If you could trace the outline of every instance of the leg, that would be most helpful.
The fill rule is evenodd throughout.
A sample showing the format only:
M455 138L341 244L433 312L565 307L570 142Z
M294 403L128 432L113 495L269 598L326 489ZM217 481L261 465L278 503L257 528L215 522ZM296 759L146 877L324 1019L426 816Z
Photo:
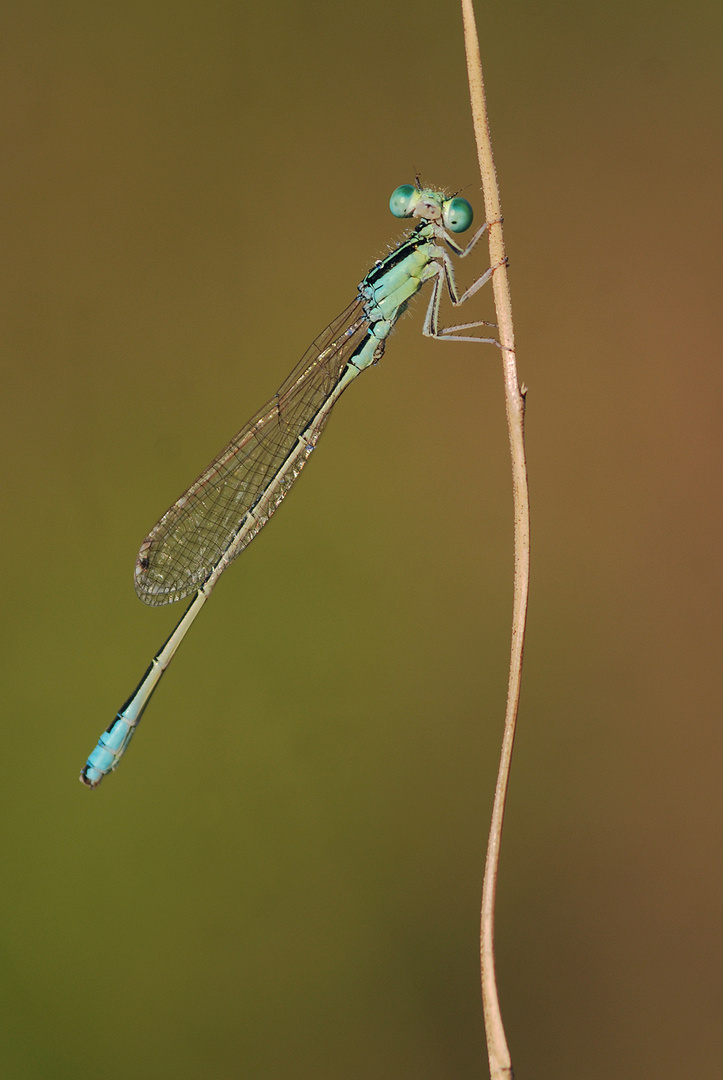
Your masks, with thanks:
M466 248L462 248L451 236L445 234L445 239L452 251L461 258L466 257L473 249L477 242L488 228L490 223L485 222L472 238L469 242ZM502 219L500 220L490 224L501 224Z
M463 248L450 236L446 233L445 239L450 248L457 255L462 258L470 253L480 238L488 228L486 221L474 235L465 248Z
M485 272L464 294L460 295L456 285L452 264L446 253L442 261L437 264L432 287L432 292L423 327L423 334L441 340L466 341L494 344L499 346L499 342L494 338L485 338L474 335L461 336L456 332L483 326L495 326L496 324L480 320L448 327L440 327L439 322L439 313L442 291L442 279L446 282L449 294L454 306L459 306L480 289L492 276L496 267Z

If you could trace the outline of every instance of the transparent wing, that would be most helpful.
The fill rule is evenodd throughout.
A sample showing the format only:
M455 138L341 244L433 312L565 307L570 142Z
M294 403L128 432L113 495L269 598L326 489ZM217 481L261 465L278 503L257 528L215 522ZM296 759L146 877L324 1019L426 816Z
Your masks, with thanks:
M324 427L330 413L317 414L336 387L348 361L370 324L363 314L363 300L359 297L316 339L275 395L241 430L176 503L163 516L142 544L135 568L135 587L140 598L149 605L164 605L190 595L206 581L237 536L249 514L272 484L273 492L258 520L252 519L234 558L253 538L285 496L304 465ZM302 453L298 452L300 436L306 440ZM282 469L288 458L288 470Z

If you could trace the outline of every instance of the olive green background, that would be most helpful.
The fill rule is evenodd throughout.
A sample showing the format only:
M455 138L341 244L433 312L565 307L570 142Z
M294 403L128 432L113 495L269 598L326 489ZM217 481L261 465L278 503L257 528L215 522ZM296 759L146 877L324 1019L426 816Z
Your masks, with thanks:
M423 298L395 333L383 360L345 395L296 491L222 582L159 689L122 768L92 794L76 782L82 763L181 612L143 608L131 587L135 552L151 525L243 422L272 394L316 334L353 298L357 281L402 233L386 207L392 188L415 178L466 194L483 220L456 3L156 2L142 4L0 4L2 587L0 1074L11 1079L455 1078L487 1076L478 984L477 929L481 873L503 717L511 603L511 498L500 358L496 349L422 341ZM720 656L721 10L719 3L494 3L478 10L527 413L534 558L525 681L498 888L497 953L501 1001L518 1080L713 1077L723 1069L723 807ZM484 249L463 281L488 265ZM474 309L492 318L489 292Z

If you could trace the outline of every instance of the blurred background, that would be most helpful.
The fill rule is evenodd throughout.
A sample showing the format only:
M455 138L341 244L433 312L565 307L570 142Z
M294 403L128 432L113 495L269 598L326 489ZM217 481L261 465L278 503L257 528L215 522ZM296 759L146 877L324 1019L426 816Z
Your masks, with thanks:
M136 549L156 519L281 382L318 332L352 300L358 280L403 232L386 207L392 189L415 178L465 194L483 220L457 4L234 2L0 5L3 549L2 642L0 1072L7 1078L328 1078L471 1078L487 1075L478 979L478 899L505 703L512 573L510 474L498 351L422 340L422 298L396 332L382 361L341 400L309 468L273 522L224 578L160 687L120 770L92 794L76 781L81 765L182 611L142 607L131 586ZM527 419L534 555L525 680L498 889L497 956L502 1008L518 1079L715 1076L723 1064L723 806L720 672L721 9L719 4L492 2L477 5L490 117L502 196L521 376L529 388ZM474 310L493 318L489 292ZM462 281L487 267L485 250Z

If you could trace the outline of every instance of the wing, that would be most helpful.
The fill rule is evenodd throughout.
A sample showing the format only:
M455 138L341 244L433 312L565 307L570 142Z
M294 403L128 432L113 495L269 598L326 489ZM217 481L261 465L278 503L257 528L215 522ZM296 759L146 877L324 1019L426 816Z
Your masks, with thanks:
M165 605L191 594L205 582L222 562L227 566L253 538L281 502L312 452L330 413L322 408L335 390L351 356L370 325L363 312L363 300L359 297L316 339L275 395L244 427L155 526L141 546L135 569L135 587L140 598L149 605Z

